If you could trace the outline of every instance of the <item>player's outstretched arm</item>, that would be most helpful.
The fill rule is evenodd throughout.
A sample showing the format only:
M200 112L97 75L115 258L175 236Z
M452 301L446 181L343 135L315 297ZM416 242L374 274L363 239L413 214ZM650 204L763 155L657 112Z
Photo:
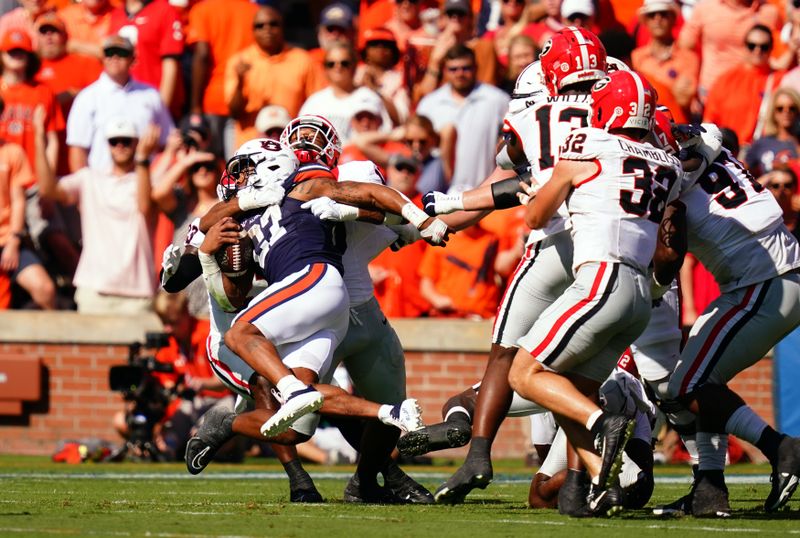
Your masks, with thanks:
M432 216L448 214L458 211L471 211L501 209L518 206L519 202L514 194L519 191L519 184L520 178L515 172L497 167L478 187L461 193L447 194L433 191L425 194L423 200L425 211Z

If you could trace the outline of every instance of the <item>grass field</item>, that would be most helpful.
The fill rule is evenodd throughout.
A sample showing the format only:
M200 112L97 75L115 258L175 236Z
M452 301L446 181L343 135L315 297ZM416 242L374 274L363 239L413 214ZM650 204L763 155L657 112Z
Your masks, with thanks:
M525 507L530 471L514 463L497 464L495 484L471 494L466 504L458 506L362 506L342 503L340 499L351 468L310 467L310 471L327 502L321 505L295 505L288 503L288 487L279 465L258 462L245 465L213 465L199 477L190 477L181 464L91 464L72 466L51 463L45 458L0 456L0 537L56 536L251 537L348 537L377 536L384 538L507 536L630 536L701 535L714 536L747 534L800 535L800 494L785 511L768 517L759 509L769 489L766 466L738 466L728 471L734 517L724 521L687 518L663 520L652 518L647 511L632 511L610 520L574 520L548 510L531 510ZM659 468L653 504L676 499L688 490L687 468ZM406 470L433 491L455 468L451 467L413 467Z

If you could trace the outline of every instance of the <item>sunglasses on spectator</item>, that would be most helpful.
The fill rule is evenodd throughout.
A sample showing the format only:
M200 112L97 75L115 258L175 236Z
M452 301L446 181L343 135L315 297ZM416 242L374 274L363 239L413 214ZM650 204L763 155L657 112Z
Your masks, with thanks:
M108 142L111 147L122 146L127 148L133 146L133 139L125 137L119 137L113 138L108 139Z
M793 113L797 113L798 112L798 108L796 106L792 105L776 105L775 107L775 111L780 113L788 111Z
M649 19L653 19L659 16L664 18L668 18L671 13L673 13L673 12L665 10L663 11L658 11L652 12L645 14L645 17Z
M347 28L340 26L332 25L328 25L330 26L325 26L325 30L330 33L339 32L343 33L347 32Z
M415 5L419 3L419 0L396 0L396 3L399 4L403 3L407 3Z
M427 138L420 138L414 139L410 138L406 138L403 142L408 146L412 146L416 143L420 144L421 145L426 145L428 141Z
M19 48L15 48L8 51L7 50L7 54L14 58L23 58L24 56L26 59L29 53L24 49Z
M416 168L407 164L400 163L394 167L399 171L409 173L409 174L413 174L417 172Z
M526 2L526 0L502 0L502 3L507 4L511 4L511 3L519 5L524 5Z
M277 20L272 20L264 22L257 22L253 24L253 28L257 30L261 30L268 26L272 28L277 28L281 27L281 22Z
M447 67L447 71L453 73L461 71L464 72L470 72L474 70L475 66L473 65L465 65L463 66L449 66Z
M331 69L338 66L347 69L351 68L353 64L351 60L344 60L340 61L324 61L324 65L326 69Z
M767 185L770 190L785 190L789 191L794 190L794 184L791 182L786 183L776 182L772 182Z
M105 58L111 58L115 56L122 58L128 58L132 57L133 53L128 50L120 48L113 47L103 50Z
M468 14L461 11L449 11L445 12L446 17L447 17L451 19L455 19L466 18Z
M52 33L56 33L60 34L61 33L59 29L53 26L47 25L43 25L45 26L41 26L38 30L38 33L42 35L47 35Z
M202 170L206 172L206 173L215 172L217 168L215 161L207 161L193 164L189 169L189 173L194 174Z
M760 43L746 42L746 46L750 51L754 51L758 48L761 52L765 52L769 51L773 46L769 43Z

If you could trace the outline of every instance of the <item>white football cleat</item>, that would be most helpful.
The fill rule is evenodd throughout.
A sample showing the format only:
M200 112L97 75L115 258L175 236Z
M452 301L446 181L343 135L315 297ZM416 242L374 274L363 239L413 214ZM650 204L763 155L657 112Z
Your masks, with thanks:
M387 408L388 412L380 414L379 418L383 423L397 427L403 432L406 433L418 430L425 427L421 417L421 410L416 399L407 399L400 403Z
M261 434L267 437L273 437L287 431L297 420L306 415L314 412L320 409L323 403L324 398L322 394L311 386L306 387L308 388L293 393L289 396L275 414L262 425L260 429Z

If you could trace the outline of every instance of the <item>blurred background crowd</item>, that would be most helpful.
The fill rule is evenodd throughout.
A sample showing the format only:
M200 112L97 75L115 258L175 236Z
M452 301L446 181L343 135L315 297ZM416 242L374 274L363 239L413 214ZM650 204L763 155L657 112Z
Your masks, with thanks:
M259 136L277 139L286 122L300 113L324 114L337 127L345 147L340 162L370 158L383 169L388 184L417 201L428 190L466 190L480 183L494 167L495 148L517 74L534 59L551 34L566 25L587 27L600 36L609 52L646 76L678 122L710 121L726 128L726 143L781 203L787 226L798 235L800 147L800 0L354 0L334 3L311 0L0 0L0 308L76 309L89 314L157 312L171 334L170 359L193 365L194 390L217 390L205 358L209 303L200 281L176 302L157 295L162 252L169 243L183 244L189 222L216 202L216 186L226 158L242 141ZM369 266L379 302L388 317L492 318L506 283L522 254L526 233L521 210L497 212L476 226L454 235L446 248L431 248L422 242L380 256ZM702 265L691 259L682 270L683 322L688 326L719 292Z

